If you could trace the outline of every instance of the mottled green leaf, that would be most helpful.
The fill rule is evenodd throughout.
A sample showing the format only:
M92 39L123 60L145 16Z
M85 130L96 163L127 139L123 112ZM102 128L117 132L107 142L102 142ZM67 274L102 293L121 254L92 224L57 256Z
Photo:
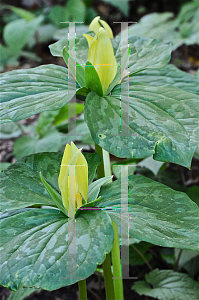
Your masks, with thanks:
M190 166L193 155L198 144L198 128L199 106L199 96L189 93L177 88L169 86L157 87L135 83L129 81L129 92L127 83L122 83L122 87L126 89L121 98L121 90L119 85L113 90L110 96L99 97L95 92L89 93L86 99L85 108L85 119L91 133L93 140L104 149L117 157L130 158L142 158L147 157L153 154L156 160L168 162L173 162L188 167ZM121 133L121 122L129 129L129 135ZM120 103L120 97L128 114L124 114L120 117L121 112Z
M70 81L68 84L68 70L60 66L52 65L44 65L42 66L30 69L16 70L2 74L1 79L1 100L2 104L1 113L1 122L16 121L41 112L47 110L55 110L60 108L66 104L74 95L76 90L75 82Z
M19 286L41 288L48 290L53 290L76 282L93 274L96 269L98 264L102 264L105 258L105 254L111 251L113 243L113 230L110 218L105 211L82 211L76 219L68 220L64 214L57 210L53 209L32 209L32 210L9 217L5 219L1 222L1 274L5 274L1 278L0 284L14 290L18 289Z
M121 213L121 198L125 191L121 191L121 178L105 186L102 186L99 195L101 199L95 206L104 208L116 224L119 226L121 221L127 229L129 221L129 232L130 236L140 240L149 242L159 246L174 247L191 250L198 250L199 248L198 238L199 232L199 207L184 193L173 190L164 185L142 176L131 175L129 178L129 189L128 194L129 200L129 205L123 203L123 207L122 210L126 209L126 213L130 216L125 219Z
M61 153L42 153L28 156L18 160L15 164L13 164L2 173L0 174L1 178L1 211L11 211L15 209L19 209L31 206L36 204L39 205L44 205L55 206L53 201L44 187L40 179L39 172L41 172L46 181L59 193L58 181L58 177L60 170L60 166L63 154ZM85 153L84 155L88 163L89 184L91 183L94 177L97 165L101 162L99 155L95 153Z
M180 273L175 272L171 270L160 270L156 269L150 273L145 275L146 281L139 281L135 283L132 289L136 291L140 295L144 295L156 298L162 300L194 300L198 299L199 283L195 281L186 274Z
M145 38L135 35L129 35L127 42L129 47L128 54L128 61L126 61L126 69L132 74L139 72L145 69L157 69L165 67L168 63L170 59L171 53L171 49L170 45L167 45L158 40ZM125 51L124 40L121 47L121 37L117 36L112 42L115 54L116 60L119 66L121 62L121 54L123 58Z
M171 85L182 89L188 92L198 94L199 96L199 79L192 75L188 73L182 71L173 65L169 64L165 68L153 70L152 69L143 71L132 76L131 80L135 82L144 83L153 86Z

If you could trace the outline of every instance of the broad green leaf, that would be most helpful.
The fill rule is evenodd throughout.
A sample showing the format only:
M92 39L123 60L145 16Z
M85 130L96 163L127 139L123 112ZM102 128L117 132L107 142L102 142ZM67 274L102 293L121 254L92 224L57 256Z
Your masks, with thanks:
M4 170L10 166L12 164L10 163L4 162L0 162L0 172Z
M15 209L19 209L29 207L33 205L42 205L55 206L53 201L44 187L40 179L39 173L40 171L49 185L59 193L58 181L58 177L60 170L60 166L63 154L64 153L42 153L28 156L18 160L16 163L7 168L4 172L0 174L1 178L1 211L6 212L11 211ZM83 153L88 163L88 170L89 184L91 183L94 177L97 165L101 162L100 156L95 153Z
M18 290L14 292L13 290L10 294L8 300L23 300L28 296L32 295L34 293L39 293L40 291L40 290L33 288L24 288L20 287L19 290Z
M110 218L105 211L82 211L76 219L69 220L60 212L54 209L33 209L7 218L1 222L1 274L5 274L1 279L0 284L14 290L18 289L19 286L41 288L48 290L53 290L76 282L93 274L96 269L98 264L102 264L105 258L105 254L111 251L113 243L113 230ZM76 254L74 258L75 250L76 248ZM73 254L69 256L69 252Z
M132 76L131 80L135 82L144 83L153 86L171 85L182 89L188 92L198 94L199 96L199 79L192 75L188 73L182 71L177 68L173 65L169 64L165 68L153 70L146 70L136 74Z
M189 93L177 88L169 86L157 87L140 84L129 81L129 93L128 86L126 92L121 96L120 85L116 86L110 96L99 97L95 92L89 93L86 99L85 106L85 119L95 143L99 145L104 149L117 157L126 158L143 158L154 155L154 159L164 162L173 162L188 167L190 166L193 155L198 144L198 138L199 96ZM121 121L129 130L129 135L121 134ZM128 115L124 114L120 117L121 112L120 103L120 97ZM125 88L127 83L121 84Z
M129 221L129 236L141 240L146 241L159 246L174 247L190 250L198 250L199 248L198 238L199 232L199 207L184 193L173 190L164 185L142 176L131 175L128 182L129 184L128 196L129 205L123 204L122 210L126 209L127 218L125 219L121 213L121 198L124 193L123 190L121 194L121 178L105 186L102 186L99 195L102 199L95 205L98 207L104 208L116 224L119 226L121 221L127 229Z
M157 69L162 68L166 66L170 60L171 52L171 46L167 45L156 39L151 39L145 38L135 35L129 35L128 40L128 48L129 46L128 55L128 60L126 63L126 69L132 74L139 72L145 69ZM121 62L121 52L124 56L124 40L121 47L121 37L117 36L113 42L115 50L115 56L118 66Z
M29 39L34 33L39 25L40 25L44 18L44 16L40 15L40 16L30 21L27 21L23 19L18 19L7 24L4 29L4 39L6 43L12 51L13 54L18 55L20 51L25 45L28 41Z
M129 3L128 0L122 0L124 1L116 0L104 0L104 2L106 2L110 3L115 6L119 8L125 15L126 16L128 16L129 7Z
M52 65L45 65L30 69L16 70L2 74L1 79L1 99L2 103L1 116L1 122L16 121L47 110L55 110L60 108L66 104L74 95L76 91L75 82L70 81L68 84L68 70L60 66Z
M140 295L144 295L152 297L157 299L164 300L194 300L198 299L199 283L195 281L186 274L180 273L175 272L171 270L159 270L157 269L145 275L146 281L139 281L135 283L132 289L136 291Z
M83 36L77 36L75 40L75 46L72 50L70 54L72 58L76 57L76 59L75 59L78 63L84 67L87 61L88 56L88 52L89 48L88 43L85 37ZM69 37L67 35L66 38L64 38L50 45L49 44L50 51L53 56L63 57L63 49L64 47L68 47L68 41ZM90 34L90 32L86 32L88 33L93 36L94 36L94 34Z

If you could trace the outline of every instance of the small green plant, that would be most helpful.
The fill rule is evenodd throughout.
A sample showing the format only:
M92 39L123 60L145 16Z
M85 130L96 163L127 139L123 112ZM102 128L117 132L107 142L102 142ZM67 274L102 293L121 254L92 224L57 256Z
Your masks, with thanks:
M129 31L129 35L134 34L150 38L156 38L166 43L171 43L172 47L172 51L184 44L189 45L198 44L199 38L199 27L198 23L199 13L199 4L197 0L193 0L183 5L179 13L175 19L174 14L170 12L148 14L141 18L141 19L137 24L130 26Z
M113 38L111 27L97 16L91 23L88 32L76 38L76 45L68 47L68 38L63 39L50 46L51 53L64 58L69 69L51 64L27 70L18 70L2 74L2 123L16 121L44 111L58 110L69 102L74 96L84 99L84 117L95 145L95 153L90 154L84 153L73 144L67 145L64 154L56 152L34 154L21 158L2 172L1 239L1 285L15 291L24 287L51 290L78 282L81 300L87 299L85 279L93 274L99 264L103 265L107 300L124 300L120 258L118 231L119 227L126 235L121 237L127 241L128 229L130 238L165 247L173 247L195 251L199 250L198 236L199 232L199 208L186 194L172 189L147 177L128 174L127 169L122 166L117 180L112 181L109 153L121 158L138 159L152 156L156 161L176 163L189 168L195 151L198 146L198 132L199 100L196 77L186 74L193 91L183 83L182 73L172 66L167 66L170 59L171 47L159 41L132 35L126 40L121 36ZM137 283L134 289L140 293L140 287L144 287L147 295L159 296L159 292L151 294L149 284L161 284L167 274L155 270L147 276L146 282ZM147 80L148 72L155 71L158 77L152 83ZM195 287L189 299L195 299L197 282L189 281ZM92 183L97 168L98 179ZM179 280L188 278L178 276ZM158 75L163 79L159 83ZM180 299L176 292L175 299ZM157 274L161 275L155 282ZM170 272L171 277L176 275ZM112 260L113 274L111 269Z

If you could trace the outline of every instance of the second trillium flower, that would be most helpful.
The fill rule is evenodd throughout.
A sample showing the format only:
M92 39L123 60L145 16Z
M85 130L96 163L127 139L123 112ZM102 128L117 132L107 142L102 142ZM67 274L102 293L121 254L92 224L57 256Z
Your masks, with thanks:
M60 172L58 180L59 187L61 192L62 200L65 208L68 213L69 217L73 218L75 214L77 208L82 207L82 196L87 204L88 184L88 167L87 162L80 149L77 148L74 143L71 142L71 145L67 144L64 153L61 164Z

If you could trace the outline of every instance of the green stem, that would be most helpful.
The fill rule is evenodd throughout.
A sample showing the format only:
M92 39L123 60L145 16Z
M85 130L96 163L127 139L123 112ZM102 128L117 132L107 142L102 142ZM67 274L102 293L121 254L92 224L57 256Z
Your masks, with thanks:
M84 279L85 280L81 280L78 282L79 292L79 299L82 300L87 300L87 293L86 284L86 280Z
M24 129L22 124L20 122L16 121L15 123L19 129L22 133L22 134L26 135L26 133Z
M103 267L104 278L106 290L106 300L115 300L114 289L112 276L111 265L110 257L110 253L108 254L106 254L106 258L102 265Z
M174 264L174 269L173 267L174 271L177 271L178 266L183 250L184 249L180 249L177 259Z
M113 281L112 276L111 265L110 258L110 254L106 254L106 258L103 264L103 268L105 284L106 292L106 300L115 300L114 291ZM95 145L95 152L99 154L102 160L101 164L97 167L97 172L98 178L101 178L105 176L105 169L106 165L104 165L103 152L102 148L96 144Z
M123 288L122 272L121 268L120 257L120 250L118 233L118 229L116 223L112 221L112 223L114 231L114 240L113 247L111 252L112 256L113 272L114 280L113 278L114 283L115 299L116 300L122 300L124 299Z
M115 295L115 300L122 300L124 299L123 290L123 283L121 271L120 256L120 248L117 225L112 221L112 223L114 231L114 241L112 250L111 254L112 258L113 270L113 277L116 277L113 279L113 283ZM98 175L98 179L104 176L110 176L112 175L111 170L110 157L109 153L101 148L100 146L96 145L96 151L101 157L103 162L103 166L99 166ZM100 174L101 177L99 177Z
M131 246L141 257L151 271L153 271L153 269L145 257L142 253L141 250L140 252L138 248L137 250L137 247L132 244Z

